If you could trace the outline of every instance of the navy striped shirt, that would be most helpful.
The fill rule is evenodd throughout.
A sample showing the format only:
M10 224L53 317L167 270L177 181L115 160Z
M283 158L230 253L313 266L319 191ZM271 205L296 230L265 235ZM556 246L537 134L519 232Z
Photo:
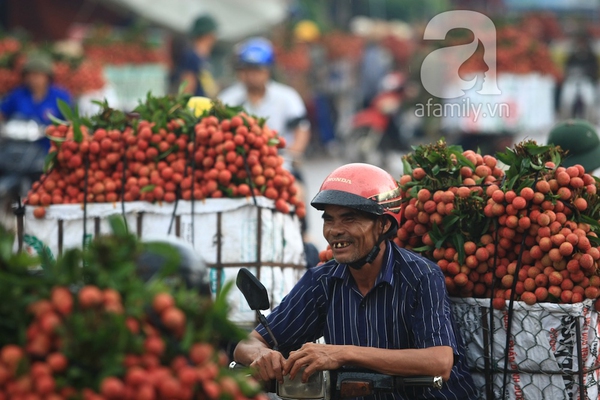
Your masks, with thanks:
M448 346L453 347L456 361L449 379L442 390L426 388L407 388L393 394L377 394L378 399L467 399L476 398L474 384L465 362L463 346L453 323L443 273L436 264L414 253L388 242L380 272L373 289L364 298L359 291L346 265L331 261L321 266L307 270L299 282L267 318L274 334L283 352L297 349L303 344L323 336L326 343L337 345L351 345L393 349L422 348L437 346ZM272 342L263 326L259 325L256 330L272 346Z

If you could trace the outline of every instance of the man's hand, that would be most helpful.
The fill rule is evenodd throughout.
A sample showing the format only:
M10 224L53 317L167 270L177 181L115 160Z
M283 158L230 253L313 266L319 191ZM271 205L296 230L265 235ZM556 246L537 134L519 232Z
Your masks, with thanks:
M197 84L196 80L197 78L195 73L191 71L184 71L181 75L179 85L185 84L185 85L182 90L183 93L188 94L194 94L196 90L196 86Z
M264 381L275 379L282 383L284 374L283 367L285 360L283 356L280 352L272 350L264 339L255 330L250 333L248 338L237 345L234 351L234 359L241 364L248 366L254 369L258 378Z
M311 375L316 372L326 370L332 370L337 369L344 365L344 346L336 345L330 345L311 343L305 343L299 350L291 352L289 357L285 362L283 373L285 375L289 374L291 379L295 378L301 368L305 367L302 377L302 382L306 382Z
M255 360L250 365L250 367L257 371L258 376L261 380L266 381L274 379L283 384L284 368L285 359L282 354L277 351L269 349L263 349Z

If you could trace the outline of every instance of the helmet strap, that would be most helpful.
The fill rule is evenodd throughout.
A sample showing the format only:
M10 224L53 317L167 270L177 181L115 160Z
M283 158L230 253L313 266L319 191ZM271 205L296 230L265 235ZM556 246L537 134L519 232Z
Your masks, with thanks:
M354 269L359 270L366 264L372 263L378 255L380 251L380 247L381 243L387 239L387 234L383 234L379 236L376 244L367 255L363 257L356 261L346 264Z
M385 232L380 235L376 243L369 253L365 256L354 262L346 264L354 269L359 270L366 264L372 263L378 255L380 251L380 246L382 242L389 239L396 234L395 224L392 224L390 228Z

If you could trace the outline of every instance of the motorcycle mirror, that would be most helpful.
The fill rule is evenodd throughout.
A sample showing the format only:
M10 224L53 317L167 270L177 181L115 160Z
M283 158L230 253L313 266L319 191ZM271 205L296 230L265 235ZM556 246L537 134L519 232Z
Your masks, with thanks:
M255 311L270 309L270 304L267 290L261 282L246 268L241 268L238 272L236 280L236 285L244 296L250 308Z
M279 345L274 335L269 326L267 319L260 312L260 310L266 310L270 308L270 304L267 291L263 284L246 268L241 268L238 272L236 280L236 285L244 296L250 308L255 311L259 321L266 329L274 344L273 349L278 350Z

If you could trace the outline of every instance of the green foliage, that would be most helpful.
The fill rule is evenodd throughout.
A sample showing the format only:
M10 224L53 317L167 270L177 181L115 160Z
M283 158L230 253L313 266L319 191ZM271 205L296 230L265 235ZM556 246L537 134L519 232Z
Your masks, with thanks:
M180 118L186 123L181 127L183 128L188 126L192 127L198 120L194 115L194 111L187 107L187 104L192 95L181 93L175 95L168 95L161 97L155 97L149 92L144 102L140 102L134 111L141 120L146 120L155 123L155 129L166 128L169 121ZM184 129L185 134L188 129Z
M141 353L143 346L143 337L132 334L125 325L125 316L114 313L99 313L94 310L85 310L74 314L66 320L65 325L62 329L64 333L63 339L64 343L63 352L70 360L77 360L68 370L66 376L70 385L81 388L88 387L97 387L99 382L106 376L118 376L126 372L123 363L125 353Z
M30 316L23 312L31 302L40 295L48 294L48 289L40 275L34 272L34 267L39 264L40 260L25 253L13 253L14 236L0 225L0 347L9 343L25 344L25 328L30 320Z
M196 338L201 341L205 341L211 343L217 343L223 337L236 341L243 339L246 335L246 333L226 318L229 311L229 306L227 301L227 297L233 287L233 280L226 283L217 296L211 308L205 308L204 319L201 325L198 326L199 330Z
M211 115L216 116L220 120L225 119L229 119L235 116L244 111L243 107L239 106L234 107L225 105L219 100L214 100L212 103L212 107L204 112L203 117ZM247 122L244 120L246 126L248 126Z
M495 155L499 161L509 167L506 173L505 183L501 186L505 190L512 190L519 191L525 187L531 187L534 183L536 179L539 179L540 175L549 170L553 170L560 165L563 153L559 147L551 146L540 146L534 141L526 141L515 145L513 149L508 149L504 152L499 152ZM556 167L552 168L545 167L550 161Z
M81 127L86 126L91 133L98 129L125 131L127 127L136 128L140 121L148 121L154 124L152 130L157 133L161 128L179 135L184 134L190 135L194 134L194 127L201 119L210 116L215 116L220 120L232 118L245 110L241 107L234 107L226 105L217 100L212 101L212 107L204 112L200 117L196 117L195 112L187 105L192 95L184 93L180 90L179 94L156 97L149 92L144 100L140 100L137 107L131 112L127 113L110 107L107 100L92 102L101 108L96 114L88 117L80 117L77 107L73 108L59 99L58 105L65 120L50 116L51 121L56 125L63 125L72 126L75 141L80 143L83 139L83 133ZM46 160L46 172L54 166L56 155L52 153ZM179 148L174 146L157 156L160 161ZM255 116L250 116L256 119L261 127L265 124L266 119ZM59 145L67 139L52 137L50 139ZM242 116L245 125L250 128L250 123ZM271 142L270 145L276 145L276 142Z
M413 152L403 157L404 174L412 174L414 169L419 167L425 169L426 175L422 180L409 182L401 187L412 197L416 197L416 193L423 188L427 188L432 191L443 189L444 190L453 186L458 186L462 184L462 178L460 172L461 168L465 166L474 169L474 164L462 155L463 151L460 146L452 145L448 145L443 139L432 144L413 146Z
M107 130L116 129L122 131L124 130L135 116L131 114L125 113L123 111L114 109L109 106L106 99L103 101L93 101L93 103L99 106L100 110L94 115L84 120L85 125L92 130L102 128Z
M450 242L457 251L459 263L463 263L465 258L464 245L465 241L476 241L489 231L491 222L490 218L485 217L483 210L487 201L487 197L478 195L476 191L471 191L470 196L463 198L457 197L455 200L455 207L452 213L444 217L441 226L434 225L430 233L430 237L434 244L434 248L441 248Z
M7 344L27 345L26 330L33 320L33 315L27 311L32 303L49 298L54 287L68 288L75 298L75 310L63 318L57 332L61 342L61 350L70 361L67 371L57 377L58 385L65 384L80 389L86 387L97 389L102 379L108 376L122 376L125 372L124 358L127 354L140 355L144 353L145 327L148 323L161 334L166 346L162 361L166 366L176 356L187 354L192 344L200 342L209 343L216 347L222 342L242 340L247 334L228 319L227 294L232 287L227 286L214 301L193 290L187 289L178 275L181 254L169 244L152 243L152 253L161 259L163 267L149 282L142 281L136 274L136 260L146 246L129 233L122 217L114 216L109 220L113 234L96 237L84 250L72 249L66 251L56 260L46 259L43 268L37 267L41 261L24 253L13 253L14 237L0 227L0 347ZM163 325L160 317L152 307L153 298L160 292L172 294L175 304L185 315L184 334L178 337ZM81 309L78 294L83 286L94 286L102 290L109 289L116 290L121 297L122 311L108 311L101 307ZM126 321L138 321L140 332L132 332Z

